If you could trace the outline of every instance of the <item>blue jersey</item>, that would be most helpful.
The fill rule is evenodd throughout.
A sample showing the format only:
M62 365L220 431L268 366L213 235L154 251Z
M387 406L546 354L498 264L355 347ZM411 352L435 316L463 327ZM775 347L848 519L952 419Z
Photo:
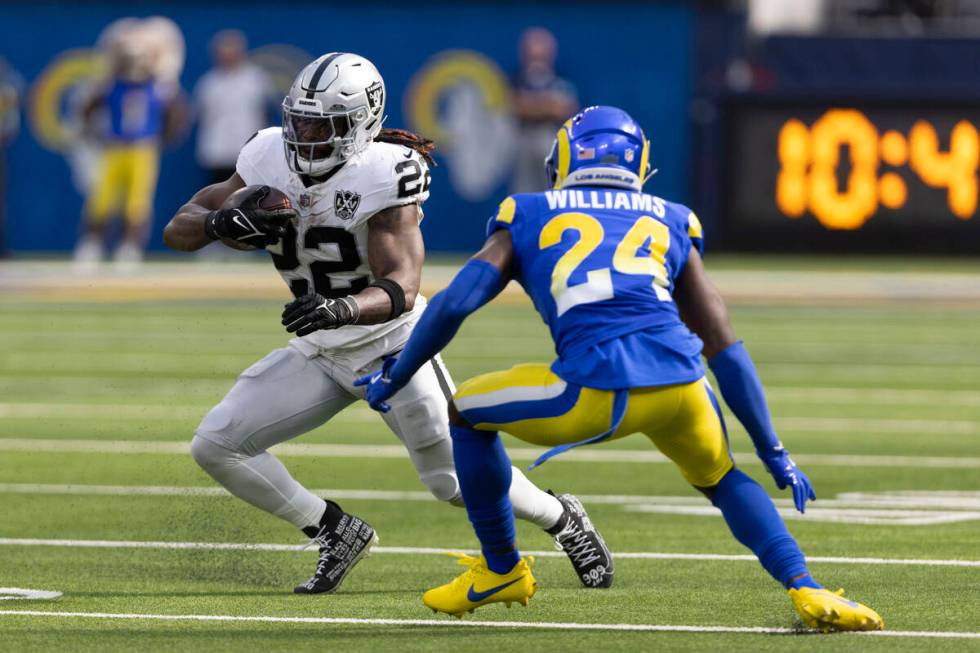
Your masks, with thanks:
M112 140L120 142L131 142L159 138L163 129L164 108L165 102L155 81L135 82L116 80L109 89L106 100L109 117L109 136Z
M489 233L502 228L510 231L515 255L513 275L530 297L551 332L558 356L551 369L564 379L588 387L607 389L659 386L691 382L703 377L702 341L685 326L671 297L675 281L685 267L692 246L703 250L702 229L697 217L686 207L647 194L607 188L580 188L514 195L504 200L487 227Z

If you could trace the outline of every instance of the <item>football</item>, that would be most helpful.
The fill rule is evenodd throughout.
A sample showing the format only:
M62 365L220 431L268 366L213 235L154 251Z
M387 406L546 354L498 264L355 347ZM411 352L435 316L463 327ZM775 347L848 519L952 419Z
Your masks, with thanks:
M291 208L292 204L288 197L281 191L269 186L269 192L259 205L263 209L273 210ZM239 208L244 200L256 190L262 186L253 185L241 188L230 195L224 202L220 208L224 209ZM244 251L251 251L258 248L230 238L222 238L221 242L231 248Z

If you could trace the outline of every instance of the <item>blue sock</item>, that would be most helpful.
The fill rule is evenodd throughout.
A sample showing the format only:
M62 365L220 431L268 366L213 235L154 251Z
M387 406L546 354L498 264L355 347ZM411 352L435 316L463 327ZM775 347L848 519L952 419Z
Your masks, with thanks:
M788 588L799 589L802 587L807 587L817 589L821 589L824 587L816 582L809 573L804 574L804 575L789 581Z
M453 441L455 465L463 498L469 518L479 540L489 568L497 574L506 574L519 562L520 556L516 546L516 531L509 493L512 477L511 463L497 432L483 431L451 424L450 431Z
M753 551L766 571L785 587L806 586L820 588L810 575L804 556L797 543L787 529L770 498L759 484L739 469L732 469L713 490L712 503L720 509L731 531L738 541Z

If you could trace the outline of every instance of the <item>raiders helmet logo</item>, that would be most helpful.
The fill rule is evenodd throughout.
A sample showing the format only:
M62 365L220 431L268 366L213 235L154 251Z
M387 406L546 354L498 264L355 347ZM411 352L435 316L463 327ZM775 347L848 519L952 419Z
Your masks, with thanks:
M382 83L383 82L377 81L365 89L369 107L373 115L375 115L379 113L384 102L384 91Z
M361 194L352 191L342 190L337 190L335 194L334 206L337 217L343 220L348 220L352 218L356 212L361 199Z

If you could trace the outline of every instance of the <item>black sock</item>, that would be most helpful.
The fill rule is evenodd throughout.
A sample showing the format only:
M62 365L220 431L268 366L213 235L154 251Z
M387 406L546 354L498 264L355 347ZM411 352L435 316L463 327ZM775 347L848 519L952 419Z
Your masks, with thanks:
M303 533L312 539L322 532L331 532L336 528L345 514L338 504L329 500L325 500L326 506L325 510L318 524L309 526L302 528Z
M545 529L548 534L552 535L556 535L562 531L568 523L569 519L567 512L563 512L556 523L556 524L549 528Z

